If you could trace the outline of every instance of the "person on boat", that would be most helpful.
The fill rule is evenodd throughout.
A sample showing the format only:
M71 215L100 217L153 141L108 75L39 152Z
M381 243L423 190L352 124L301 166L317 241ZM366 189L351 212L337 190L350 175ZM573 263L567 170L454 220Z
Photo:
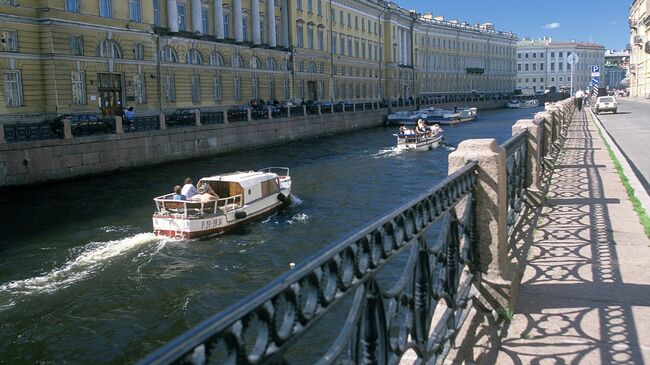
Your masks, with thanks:
M194 195L191 200L195 200L203 202L207 202L214 201L218 200L219 197L214 192L208 184L204 184L200 186L198 190L199 194Z
M185 200L185 196L184 196L181 194L182 190L180 185L176 185L174 188L174 191L173 200Z
M415 132L419 135L423 135L427 134L427 127L423 119L419 119L417 123L417 126Z
M192 197L193 196L199 193L197 189L192 183L192 179L188 177L188 178L185 179L185 183L181 191L181 195L184 195L187 199L191 199Z

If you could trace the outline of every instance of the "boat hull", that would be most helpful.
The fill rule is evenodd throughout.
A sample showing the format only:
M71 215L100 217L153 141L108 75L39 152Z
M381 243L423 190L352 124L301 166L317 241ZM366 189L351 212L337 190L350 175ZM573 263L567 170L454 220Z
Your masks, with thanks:
M243 207L226 212L220 212L216 214L205 214L199 217L184 217L179 214L154 214L153 219L154 234L158 236L165 236L180 239L192 239L215 235L231 231L252 220L258 219L273 213L289 203L290 199L290 191L282 189L281 193L263 198L249 205L244 205ZM284 197L280 199L280 194Z
M400 143L398 139L397 150L399 151L414 150L421 151L425 151L433 149L439 147L442 141L442 135L439 135L432 138L421 139L416 141L410 142L406 142Z

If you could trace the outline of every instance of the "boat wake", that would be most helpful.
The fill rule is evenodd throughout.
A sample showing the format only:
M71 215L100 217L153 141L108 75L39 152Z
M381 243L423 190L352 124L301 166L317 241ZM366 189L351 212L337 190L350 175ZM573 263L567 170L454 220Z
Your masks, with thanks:
M396 156L401 154L405 150L400 150L396 147L391 147L383 149L380 150L376 153L370 156L373 158L387 158Z
M0 310L11 306L21 297L37 294L47 294L65 288L90 276L100 271L108 264L109 260L129 252L142 245L155 242L162 246L169 240L156 236L152 233L141 233L122 239L104 242L92 242L83 247L80 253L60 266L43 275L25 279L13 281L0 285Z
M303 223L308 221L309 220L309 216L307 214L303 213L298 213L291 217L292 218L288 220L287 223L291 225L297 223Z

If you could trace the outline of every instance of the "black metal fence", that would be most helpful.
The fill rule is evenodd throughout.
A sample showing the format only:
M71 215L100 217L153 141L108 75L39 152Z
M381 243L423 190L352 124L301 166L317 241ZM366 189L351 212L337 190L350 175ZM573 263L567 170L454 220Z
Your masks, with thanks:
M135 132L142 131L156 130L160 129L160 121L158 116L145 116L134 118L132 122L123 121L123 128L125 133Z
M55 133L50 125L45 123L33 124L16 123L14 124L5 124L4 127L5 140L8 142L28 141L63 138Z
M509 235L515 226L523 210L526 188L527 162L527 140L525 132L520 132L501 145L505 150L506 157L507 181L507 231Z
M215 124L220 124L224 122L223 117L223 112L219 111L217 112L201 112L200 117L201 115L201 123L204 124L208 125Z
M473 191L476 183L476 162L471 162L414 200L342 241L333 243L290 271L279 277L263 288L195 327L144 359L140 364L240 364L287 363L285 356L293 349L291 345L338 303L351 303L344 309L348 317L340 327L338 336L322 356L319 363L373 363L378 364L395 363L408 349L414 349L421 362L433 363L440 357L444 357L463 322L470 298L469 290L475 279L475 221ZM378 277L384 268L396 258L400 253L407 256L398 278L391 280L390 287L384 287ZM462 211L462 217L457 217L457 211Z

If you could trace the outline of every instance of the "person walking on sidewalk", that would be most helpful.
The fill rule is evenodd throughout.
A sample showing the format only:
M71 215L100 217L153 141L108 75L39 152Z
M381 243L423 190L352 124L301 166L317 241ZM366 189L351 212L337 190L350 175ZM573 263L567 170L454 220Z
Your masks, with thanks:
M575 94L577 105L578 112L582 110L582 106L584 94L582 90L580 88Z

